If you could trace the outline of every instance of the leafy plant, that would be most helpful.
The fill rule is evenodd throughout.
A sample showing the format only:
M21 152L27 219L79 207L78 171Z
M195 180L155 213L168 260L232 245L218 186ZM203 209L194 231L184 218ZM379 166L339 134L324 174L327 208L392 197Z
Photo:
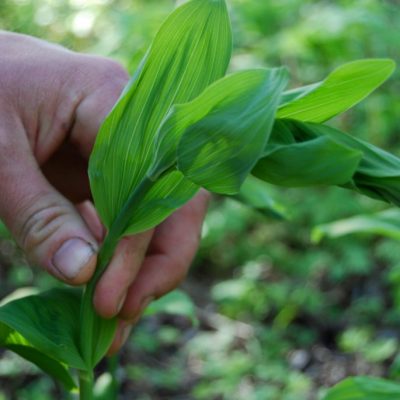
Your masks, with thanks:
M335 221L330 223L319 225L313 228L312 235L312 240L317 243L323 239L324 237L335 238L351 234L373 234L380 235L395 239L400 241L400 214L398 209L389 209L375 213L363 215L358 215L353 217Z
M332 389L328 391L327 395L322 400L356 400L360 399L365 400L389 400L397 398L400 396L400 384L382 379L370 377L357 377L353 378L348 378L340 383Z
M104 356L114 336L117 321L101 319L93 310L92 301L95 286L113 254L118 241L124 236L154 227L190 199L203 187L215 193L238 196L257 208L263 208L255 199L255 193L265 193L265 186L249 174L270 183L287 186L340 185L388 202L399 204L399 159L369 144L321 124L359 102L389 77L395 65L391 60L362 60L347 64L334 71L325 81L306 87L284 92L288 82L288 74L285 68L262 68L236 72L225 76L230 60L232 43L230 22L225 0L190 0L175 10L161 27L139 68L100 129L89 164L89 174L95 205L108 232L100 250L98 265L93 278L83 291L56 289L10 301L0 307L1 343L37 365L63 383L68 390L76 390L78 385L69 369L78 369L81 399L93 399L94 368ZM270 208L275 215L282 212L272 202ZM172 300L164 305L171 308Z

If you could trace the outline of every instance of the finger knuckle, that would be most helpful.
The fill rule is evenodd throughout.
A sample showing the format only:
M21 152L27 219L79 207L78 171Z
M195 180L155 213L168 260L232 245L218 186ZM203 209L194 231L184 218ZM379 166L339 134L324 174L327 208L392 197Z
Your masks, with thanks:
M41 196L40 200L33 198L25 205L21 206L22 223L18 229L17 236L23 249L30 255L34 250L36 248L48 240L60 227L64 218L68 213L66 206L60 205L56 200L48 199L45 202ZM43 204L43 206L38 206L38 204Z

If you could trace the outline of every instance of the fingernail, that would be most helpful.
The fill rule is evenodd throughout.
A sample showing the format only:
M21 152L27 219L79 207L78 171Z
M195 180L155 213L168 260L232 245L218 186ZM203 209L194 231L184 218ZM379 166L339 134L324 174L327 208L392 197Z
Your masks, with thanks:
M130 334L132 327L131 325L127 325L122 329L121 336L121 347L126 342Z
M61 275L68 279L74 279L80 272L88 263L91 257L95 254L95 250L92 245L80 238L74 238L68 240L62 244L53 257L52 262L53 266L58 270Z
M120 312L125 302L126 296L127 296L127 292L124 292L121 297L118 303L117 308L117 315Z

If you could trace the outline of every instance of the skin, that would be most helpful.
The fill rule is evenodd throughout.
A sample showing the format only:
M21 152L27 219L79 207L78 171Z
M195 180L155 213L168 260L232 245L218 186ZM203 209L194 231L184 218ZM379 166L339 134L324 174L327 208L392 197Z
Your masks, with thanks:
M104 237L105 231L90 199L90 191L87 174L87 162L101 123L118 98L129 78L122 66L109 59L76 53L55 45L23 35L0 32L0 178L0 216L32 263L41 267L57 278L71 285L81 285L87 282L94 272L98 249ZM145 307L153 300L176 288L184 278L198 247L201 228L210 195L202 190L197 196L153 230L122 239L114 256L96 288L94 305L98 313L104 317L119 316L119 327L109 353L114 353L123 345L133 324L139 319ZM82 258L83 250L76 252L77 241L86 252L82 268L72 271L59 267L61 258L64 265Z

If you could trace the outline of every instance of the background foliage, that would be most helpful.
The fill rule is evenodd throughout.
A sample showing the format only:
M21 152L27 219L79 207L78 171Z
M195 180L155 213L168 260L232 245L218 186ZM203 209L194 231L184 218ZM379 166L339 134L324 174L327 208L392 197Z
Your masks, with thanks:
M183 317L163 315L146 316L136 328L121 357L125 368L118 371L125 399L202 399L265 400L318 399L328 387L349 375L362 374L399 378L400 370L399 334L400 324L400 244L394 239L355 235L314 244L309 237L313 226L362 213L384 210L385 205L338 188L321 188L312 190L270 189L291 217L290 221L276 221L249 210L234 201L221 198L215 199L204 226L202 246L184 288L193 298L197 306L198 327ZM274 2L254 0L229 0L234 30L235 51L231 69L236 70L248 67L288 65L294 86L314 82L321 79L336 66L355 59L370 57L391 57L399 62L400 24L400 8L395 0L327 1L282 0ZM0 28L33 35L62 44L74 50L109 56L119 60L132 72L143 55L157 28L176 2L170 0L1 0L0 5ZM400 68L391 80L354 110L333 121L333 125L399 155L400 151ZM61 398L58 388L29 365L5 351L0 361L0 398L37 399ZM0 243L0 276L2 297L16 287L36 284L43 287L55 284L50 278L30 269L4 231Z

